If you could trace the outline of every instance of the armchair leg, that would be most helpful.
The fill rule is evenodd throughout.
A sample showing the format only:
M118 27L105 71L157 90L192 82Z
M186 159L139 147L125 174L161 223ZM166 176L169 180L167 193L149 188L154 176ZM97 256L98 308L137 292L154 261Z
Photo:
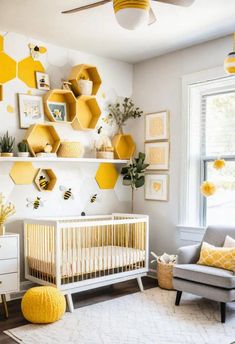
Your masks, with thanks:
M226 303L222 302L220 304L221 318L221 323L225 323L226 319Z
M182 294L182 291L177 291L175 303L176 306L179 306Z

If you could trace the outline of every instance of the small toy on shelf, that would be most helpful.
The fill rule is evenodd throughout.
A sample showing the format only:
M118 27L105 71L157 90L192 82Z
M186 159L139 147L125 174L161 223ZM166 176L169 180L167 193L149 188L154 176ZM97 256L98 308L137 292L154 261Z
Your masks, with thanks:
M7 205L5 202L5 198L1 192L0 194L0 235L4 235L5 233L5 227L4 225L8 218L13 215L15 214L15 208L13 204L9 202Z
M48 143L47 143L44 148L44 152L47 153L51 153L53 148L52 149L52 145Z
M98 130L99 136L98 140L95 142L96 152L96 157L99 159L113 159L114 157L114 149L113 147L110 139L106 134L102 133L102 128L101 126Z
M18 148L18 157L29 157L29 150L27 142L23 141L22 141L20 142L19 142L17 146Z

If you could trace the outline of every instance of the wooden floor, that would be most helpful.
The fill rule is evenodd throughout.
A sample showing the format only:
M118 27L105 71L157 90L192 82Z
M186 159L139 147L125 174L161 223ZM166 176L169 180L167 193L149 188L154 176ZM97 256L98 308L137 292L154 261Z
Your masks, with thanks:
M136 280L133 280L121 283L110 286L84 292L73 295L73 299L75 308L79 308L90 305L100 302L117 298L118 297L137 292L139 291L138 285ZM21 312L20 307L21 300L16 300L8 302L9 319L5 320L1 312L0 318L0 344L14 344L16 343L2 332L2 331L20 326L27 324L27 321L23 317ZM145 289L156 287L157 283L156 280L145 276L142 280Z

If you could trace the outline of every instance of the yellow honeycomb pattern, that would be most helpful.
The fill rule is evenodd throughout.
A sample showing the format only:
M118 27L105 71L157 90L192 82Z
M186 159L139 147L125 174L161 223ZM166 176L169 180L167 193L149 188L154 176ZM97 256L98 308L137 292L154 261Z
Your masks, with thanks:
M100 189L114 189L115 186L118 178L118 172L116 168L113 164L109 163L101 163L99 166L98 170L97 170L95 178Z
M45 72L45 70L41 62L33 59L31 56L28 57L22 60L18 63L18 78L24 82L28 87L32 88L36 88L36 83L35 72Z
M0 35L0 51L3 51L4 45L4 40L3 36Z
M18 162L14 163L10 172L10 176L15 184L18 185L25 185L32 184L34 180L37 171L38 170L33 167L32 163L26 162Z
M1 53L0 51L0 67L1 65L0 72L0 83L2 83L2 84L15 78L16 76L17 64L15 60L2 51Z
M203 242L200 254L200 258L197 264L215 267L233 271L235 271L235 248L216 247L205 242Z

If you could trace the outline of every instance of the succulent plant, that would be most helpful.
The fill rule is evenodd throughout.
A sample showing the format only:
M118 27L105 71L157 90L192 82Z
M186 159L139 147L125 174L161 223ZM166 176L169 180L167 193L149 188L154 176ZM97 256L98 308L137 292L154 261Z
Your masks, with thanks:
M15 142L15 137L14 139L11 135L10 137L7 130L6 134L3 135L0 139L0 147L2 152L5 153L12 153L13 151L14 144Z
M19 143L18 144L18 151L24 153L24 152L27 153L29 152L29 150L27 142L23 141Z

